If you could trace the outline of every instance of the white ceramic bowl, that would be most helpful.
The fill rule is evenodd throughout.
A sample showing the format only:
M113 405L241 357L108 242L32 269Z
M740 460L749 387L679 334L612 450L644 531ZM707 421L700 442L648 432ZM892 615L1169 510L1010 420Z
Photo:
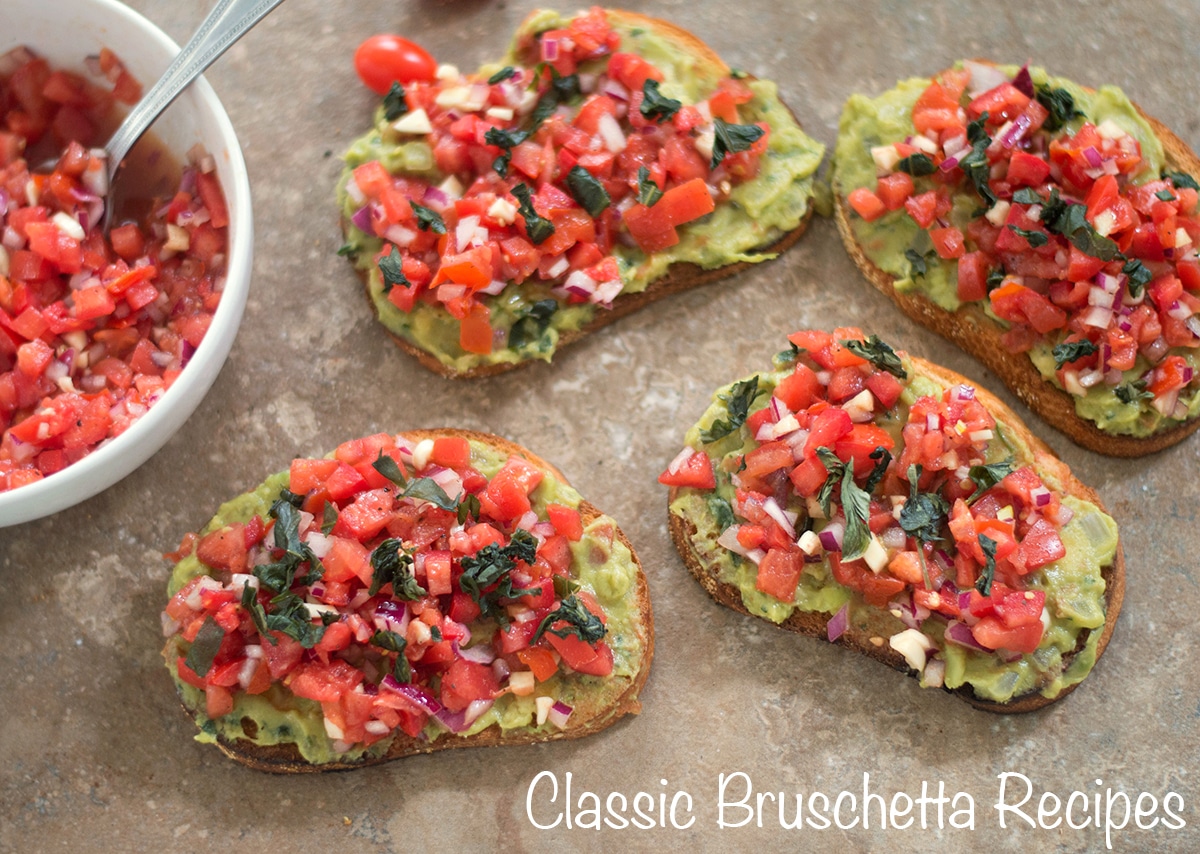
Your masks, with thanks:
M38 482L0 493L0 527L28 521L65 509L96 494L122 479L154 454L182 425L199 404L216 377L231 348L246 302L251 272L253 230L248 176L235 132L217 96L204 79L198 79L159 119L152 129L182 161L188 149L200 141L216 159L218 176L226 197L230 217L227 279L221 302L207 334L179 378L150 410L123 434L76 463ZM151 22L115 0L0 0L0 54L23 43L49 59L53 67L82 70L84 58L106 46L119 55L130 72L147 87L157 80L178 51L178 46Z

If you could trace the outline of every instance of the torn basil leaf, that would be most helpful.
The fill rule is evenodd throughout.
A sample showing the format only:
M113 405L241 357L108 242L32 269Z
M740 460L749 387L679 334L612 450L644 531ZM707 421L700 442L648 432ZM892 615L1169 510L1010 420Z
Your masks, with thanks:
M388 255L378 261L378 267L382 276L384 292L386 293L396 286L410 287L410 283L403 272L402 257L397 247L393 244Z
M405 91L399 82L393 82L388 92L384 95L383 104L385 119L390 122L399 118L408 112Z
M639 203L647 207L651 207L663 197L663 191L650 177L649 169L645 166L640 166L638 172L638 186L637 199Z
M903 158L896 163L896 171L904 172L914 177L923 177L934 173L937 168L930 157L926 154L918 152Z
M997 485L1014 470L1014 459L1010 457L1004 460L990 464L973 466L968 469L968 478L975 483L977 487L973 494L965 500L968 505L972 504L989 489Z
M763 129L757 125L730 124L718 117L714 119L714 137L712 158L710 164L710 169L716 169L727 154L742 152L750 149L764 134Z
M700 440L706 444L714 442L732 433L743 425L749 413L749 408L758 392L759 377L756 375L748 379L738 382L731 389L728 395L721 395L721 399L725 401L729 416L728 420L716 420L706 429L701 432Z
M418 228L425 231L431 231L439 235L446 234L446 227L442 216L437 212L416 202L410 200L410 204L416 217Z
M529 187L523 183L519 183L512 188L511 192L520 202L519 212L524 220L526 232L532 242L536 245L540 244L554 234L555 230L551 222L537 213L532 203L532 193Z
M682 102L662 95L659 91L659 82L647 77L643 85L643 101L640 108L641 113L645 118L653 120L660 124L664 121L673 117L682 106Z
M1036 248L1046 245L1049 241L1049 237L1044 233L1038 230L1028 229L1024 229L1010 223L1007 227L1019 236L1024 238L1032 248Z
M611 205L611 198L602 183L597 179L586 169L578 165L574 165L568 173L566 179L566 185L572 197L594 218Z
M507 79L515 77L517 73L513 66L505 66L490 77L487 81L489 85L495 85Z
M1047 85L1037 86L1036 97L1039 103L1048 110L1049 114L1042 128L1052 133L1061 129L1072 119L1078 117L1085 117L1084 113L1076 108L1074 98L1065 88L1053 88Z
M1055 362L1056 369L1062 369L1066 364L1098 352L1097 346L1086 337L1076 341L1059 343L1053 347L1052 352Z
M534 643L547 631L559 637L564 638L573 635L585 642L594 644L605 636L607 630L600 618L590 612L576 595L571 595L562 600L561 605L543 618L533 636ZM556 629L553 624L564 620L568 625Z
M205 617L204 621L189 650L185 659L186 665L195 673L202 678L206 676L211 668L216 655L225 637L225 632L211 617Z
M370 553L369 562L373 571L372 580L368 590L369 596L374 596L386 585L391 584L394 597L409 601L419 599L428 592L417 582L412 572L413 556L404 546L403 542L396 538L388 538L381 543Z
M558 302L551 297L536 302L529 306L518 311L509 333L508 346L514 349L521 349L538 341L549 327L552 319L558 308Z
M975 586L977 591L984 596L990 596L996 568L996 558L997 542L980 533L978 540L985 557L985 567Z
M850 339L838 341L840 344L854 354L866 360L876 367L902 380L908 379L899 357L891 346L881 340L878 336L873 334L863 341Z

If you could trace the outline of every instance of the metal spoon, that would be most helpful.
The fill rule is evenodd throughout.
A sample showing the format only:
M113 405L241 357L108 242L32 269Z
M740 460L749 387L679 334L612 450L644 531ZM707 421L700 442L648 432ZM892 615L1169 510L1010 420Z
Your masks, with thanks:
M202 73L235 42L284 0L219 0L193 36L183 47L159 80L146 93L127 115L105 146L110 192L106 195L102 222L106 231L111 220L115 194L111 190L120 166L134 145L158 117L193 80Z

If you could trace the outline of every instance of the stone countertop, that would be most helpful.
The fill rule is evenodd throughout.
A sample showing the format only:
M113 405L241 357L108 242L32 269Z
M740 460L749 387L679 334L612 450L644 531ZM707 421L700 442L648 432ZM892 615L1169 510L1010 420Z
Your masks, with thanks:
M829 220L818 219L789 254L727 281L663 301L594 335L554 360L489 380L458 384L437 378L398 351L374 322L349 266L335 254L341 242L332 196L341 152L366 125L375 98L357 82L349 57L362 38L382 30L405 34L465 69L500 55L531 2L416 0L404 3L290 0L230 51L208 74L242 139L255 199L257 243L252 291L233 353L201 409L155 457L108 492L47 519L0 530L0 758L0 851L400 850L604 850L678 847L780 850L1082 851L1103 849L1093 797L1120 822L1124 794L1159 819L1153 830L1114 829L1113 850L1193 851L1200 847L1200 695L1198 527L1200 460L1196 438L1141 462L1106 459L1077 448L1029 413L972 359L908 321L859 276ZM347 437L441 424L488 430L516 440L557 463L582 493L616 517L642 555L654 599L658 647L642 713L591 739L535 747L456 751L344 774L281 778L252 772L191 739L195 727L180 710L161 660L159 621L168 569L160 554L207 520L218 504L301 455L320 455ZM715 605L688 575L666 536L665 490L654 481L717 386L761 368L793 328L858 324L998 391L1104 500L1123 528L1129 587L1113 643L1093 675L1071 697L1040 714L990 716L837 648L783 632ZM962 55L1044 64L1082 83L1114 82L1193 144L1200 126L1193 71L1200 66L1200 16L1192 3L809 2L667 0L630 6L686 25L733 65L779 81L784 98L814 137L831 147L843 99L941 68ZM789 821L813 793L881 796L895 808L942 784L948 800L940 830L935 802L913 827L880 829L881 803L872 797L867 827L784 830L773 797L783 795ZM527 816L527 792L541 771L580 792L634 799L639 792L667 805L665 829L540 829L563 810L542 776ZM1038 799L1051 792L1092 827L1037 829L994 809L1004 772L1025 775L1035 791L1024 809L1036 818ZM133 4L180 42L195 28L209 3L136 0ZM720 829L719 782L725 775L727 802L766 792L761 822ZM968 795L974 806L974 831L949 826ZM1009 776L1007 801L1016 804L1026 784ZM745 809L729 806L726 823L744 822Z

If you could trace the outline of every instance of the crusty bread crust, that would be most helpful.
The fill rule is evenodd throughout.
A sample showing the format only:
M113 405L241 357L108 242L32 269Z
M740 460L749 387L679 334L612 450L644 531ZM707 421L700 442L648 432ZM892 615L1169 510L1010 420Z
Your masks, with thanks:
M635 596L642 644L642 657L633 677L613 677L614 682L625 683L621 692L594 709L577 702L566 729L539 733L524 730L505 733L495 725L471 736L444 735L433 742L412 738L398 730L387 751L379 756L365 756L355 761L337 761L317 765L307 762L294 744L259 745L244 739L217 738L217 745L228 757L257 770L278 773L305 773L346 770L380 764L407 756L456 748L502 746L581 738L606 729L623 716L640 712L639 694L647 679L654 651L653 617L647 581L641 562L625 534L614 524L614 537L627 547L637 568ZM565 484L570 484L556 467L514 442L488 433L447 428L406 431L400 435L413 442L447 436L462 437L489 445L505 454L520 456ZM604 514L590 502L584 501L578 507L585 527ZM194 717L197 711L184 704L185 709Z
M1200 427L1199 417L1143 437L1115 434L1101 430L1094 422L1077 415L1073 396L1044 379L1030 359L1024 353L1010 353L1001 341L1005 328L988 316L978 304L965 304L953 312L948 312L919 291L897 292L894 277L873 263L855 237L850 218L852 214L834 172L835 219L846 249L859 268L875 287L890 298L913 320L943 336L976 358L997 375L1014 394L1052 426L1086 449L1113 457L1138 457L1156 452L1176 444ZM1162 123L1137 107L1139 113L1150 125L1162 144L1168 166L1200 176L1200 160L1187 144Z
M992 394L959 374L919 358L911 357L915 372L932 378L945 387L967 382L975 388L975 396L1009 433L1028 445L1034 456L1033 467L1040 472L1050 474L1062 483L1064 492L1104 508L1096 492L1076 479L1066 464L1056 457L1043 442L1030 432L1014 411ZM669 512L669 528L672 540L690 572L715 601L738 612L752 616L744 605L738 588L719 579L715 568L704 564L693 545L694 525L681 516ZM1098 640L1096 656L1098 661L1108 645L1122 605L1125 588L1125 564L1122 546L1119 541L1113 563L1102 572L1105 581L1106 619ZM1070 685L1053 698L1034 692L1000 703L976 697L969 686L947 691L978 709L1007 714L1028 712L1045 707L1070 693L1076 686ZM850 627L834 642L916 678L918 673L910 669L903 656L888 645L876 646L869 635ZM827 625L833 614L795 610L779 627L794 633L827 640ZM1081 633L1077 651L1089 638L1089 630ZM671 488L667 504L676 499L679 489Z
M603 327L666 297L736 274L758 264L748 262L739 262L712 269L705 269L693 263L677 263L670 266L666 274L655 280L642 292L617 295L611 308L597 311L593 319L579 329L561 332L556 348L557 352ZM698 65L712 70L720 76L729 75L730 69L708 45L688 30L666 21L637 13L611 9L606 11L611 20L657 30L695 55ZM423 367L444 377L458 379L493 376L522 366L536 360L529 357L520 361L480 365L461 372L442 363L436 356L404 338L389 331L389 335L400 349L417 359ZM765 253L781 253L791 247L805 232L814 211L811 204L804 217L796 227L770 243L751 251ZM367 298L378 318L378 313L370 294L367 271L358 270ZM518 32L528 30L530 21L538 14L534 11L518 28Z

